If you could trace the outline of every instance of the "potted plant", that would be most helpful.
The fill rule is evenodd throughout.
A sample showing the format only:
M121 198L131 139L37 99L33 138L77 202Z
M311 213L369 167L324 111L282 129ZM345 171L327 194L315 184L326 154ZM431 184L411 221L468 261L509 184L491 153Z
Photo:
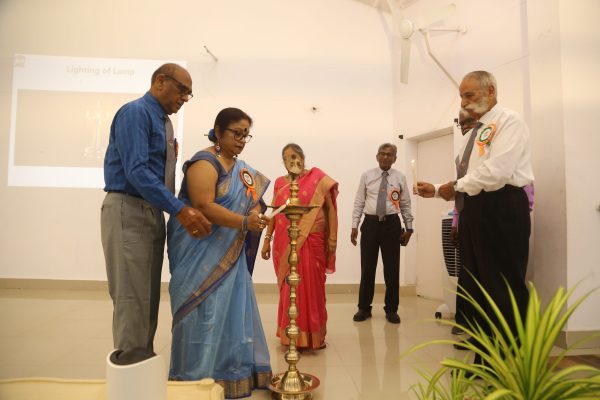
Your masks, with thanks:
M578 346L582 341L575 343L550 360L552 350L560 333L575 310L592 292L586 294L568 308L567 303L575 288L567 291L563 288L558 289L546 307L542 307L540 299L534 285L530 284L530 295L525 319L520 316L515 299L509 287L511 302L515 317L516 333L511 330L507 321L485 289L478 284L493 312L493 318L468 294L458 294L468 301L491 327L493 335L489 336L482 327L474 324L463 326L451 321L441 321L447 325L458 326L471 336L473 343L450 340L436 340L424 343L414 348L411 352L432 344L460 344L482 357L483 364L470 364L467 359L445 358L439 370L432 374L420 373L426 381L414 385L412 389L419 399L434 400L516 399L522 400L600 399L600 370L583 364L560 369L560 363L574 347Z

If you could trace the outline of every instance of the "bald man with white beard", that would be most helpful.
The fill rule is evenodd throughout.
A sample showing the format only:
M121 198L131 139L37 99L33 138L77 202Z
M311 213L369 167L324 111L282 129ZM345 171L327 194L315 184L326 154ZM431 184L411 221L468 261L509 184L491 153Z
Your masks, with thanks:
M477 280L489 294L515 332L514 317L507 286L514 294L521 316L525 317L528 295L525 279L528 257L529 237L531 228L528 198L523 188L534 180L531 163L531 146L528 128L516 112L502 107L497 103L497 84L493 75L485 71L474 71L464 77L460 85L461 109L479 122L464 138L457 162L457 180L441 185L435 185L425 182L417 182L416 193L423 197L441 197L447 200L455 199L459 216L459 242L462 266L468 274L460 274L464 290L475 298L494 322L493 313L476 284ZM464 310L466 317L486 328L491 335L491 330L470 305L463 305L471 309ZM480 356L476 354L474 363L483 363Z

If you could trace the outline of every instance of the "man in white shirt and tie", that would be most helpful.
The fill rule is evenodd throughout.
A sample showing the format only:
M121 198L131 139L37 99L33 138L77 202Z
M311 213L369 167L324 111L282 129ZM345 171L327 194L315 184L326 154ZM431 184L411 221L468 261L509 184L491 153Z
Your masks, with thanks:
M525 315L528 298L525 276L527 266L530 229L529 201L523 187L532 183L534 179L531 162L531 146L528 128L518 114L497 105L497 84L493 75L485 71L474 71L464 77L460 86L461 107L480 122L464 138L464 143L459 153L457 180L436 186L426 182L417 182L417 193L423 197L441 197L447 200L455 199L457 209L459 213L459 241L462 267L470 273L464 275L463 288L476 299L489 316L494 316L475 282L475 278L490 295L515 332L514 317L507 286L511 289L515 297L521 316ZM474 319L491 333L490 329L474 310L465 310L465 317ZM476 354L475 363L482 363L481 357Z
M361 228L360 248L361 252L361 278L359 294L358 312L354 315L353 320L359 322L371 317L371 305L374 296L375 276L379 250L381 249L386 289L385 296L385 311L387 321L394 324L400 324L400 318L397 312L399 303L399 278L400 246L407 245L413 232L410 195L404 174L392 167L396 160L397 148L394 144L387 143L380 145L376 158L380 167L371 169L362 174L354 203L352 222L351 243L357 245L358 227L364 212L364 218ZM401 213L406 230L402 228L398 214Z

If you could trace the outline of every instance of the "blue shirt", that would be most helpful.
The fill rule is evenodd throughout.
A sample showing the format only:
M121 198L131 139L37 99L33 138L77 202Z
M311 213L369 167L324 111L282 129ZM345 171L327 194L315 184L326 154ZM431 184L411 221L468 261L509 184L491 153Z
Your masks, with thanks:
M158 101L148 91L143 97L128 103L121 107L116 114L111 125L109 143L105 156L104 165L105 191L123 191L130 194L140 196L154 206L172 215L176 214L184 207L184 203L173 195L165 186L164 181L166 154L166 138L165 123L167 116Z

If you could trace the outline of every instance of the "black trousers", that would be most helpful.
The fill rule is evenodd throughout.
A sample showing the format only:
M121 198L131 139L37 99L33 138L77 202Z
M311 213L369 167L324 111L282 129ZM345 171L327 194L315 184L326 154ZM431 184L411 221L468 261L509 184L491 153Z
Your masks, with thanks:
M476 283L476 279L489 294L515 334L514 315L510 300L508 286L513 291L520 314L524 318L529 296L525 281L529 247L529 239L531 227L527 196L523 189L508 185L494 192L482 192L475 196L465 196L465 204L459 218L459 238L462 269L459 281L465 291L473 296L495 323L493 312ZM479 323L491 333L490 328L469 303L462 301L457 307L463 312L466 320Z
M387 215L385 221L379 221L366 215L360 228L361 232L360 246L361 250L361 276L358 309L370 311L374 295L375 277L379 251L381 248L382 259L384 267L384 278L386 287L385 296L385 305L384 309L386 313L397 312L399 301L399 280L400 244L402 229L398 215Z

